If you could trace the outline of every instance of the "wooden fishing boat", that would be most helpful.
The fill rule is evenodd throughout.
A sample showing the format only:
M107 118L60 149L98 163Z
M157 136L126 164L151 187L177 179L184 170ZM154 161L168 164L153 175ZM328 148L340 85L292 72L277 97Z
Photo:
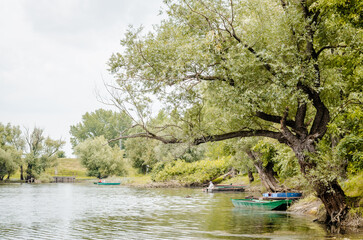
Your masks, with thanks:
M212 188L204 188L203 191L208 192L223 192L236 191L241 192L245 191L245 186L241 185L216 185Z
M120 183L113 183L99 182L94 182L94 184L101 185L120 185Z
M277 200L280 199L294 199L292 200L300 199L302 197L302 193L292 192L278 192L276 193L263 193L263 198L266 199L273 199Z
M269 200L249 199L231 199L234 206L236 207L248 209L269 210L286 210L288 206L292 203L292 200L288 199L278 200Z

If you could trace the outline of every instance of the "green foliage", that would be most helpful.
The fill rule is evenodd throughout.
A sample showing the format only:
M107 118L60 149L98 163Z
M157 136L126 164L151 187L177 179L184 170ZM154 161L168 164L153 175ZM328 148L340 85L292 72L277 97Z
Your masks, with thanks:
M247 138L243 139L235 140L231 141L231 144L234 150L234 154L232 156L232 161L233 167L242 173L248 173L248 171L255 172L256 170L252 160L247 154L246 152L247 150L252 148L253 146L257 141L256 139L252 138Z
M132 164L133 167L137 169L142 173L146 173L147 170L153 169L156 163L161 162L166 162L174 160L179 159L183 160L187 162L193 162L202 159L204 156L204 146L190 146L187 144L170 145L164 144L156 140L144 138L130 138L125 141L125 147L126 155Z
M323 12L325 14L330 12L331 13L336 15L336 17L340 17L343 22L346 23L350 23L353 25L358 28L362 28L363 26L363 5L362 1L358 0L319 0L315 2L312 7Z
M325 160L332 162L338 171L341 177L346 177L346 172L353 174L355 174L363 170L363 155L362 151L363 147L363 112L360 105L348 105L345 110L339 112L334 120L329 125L327 135L319 144L319 153L326 156L330 156L330 158Z
M58 151L57 156L59 158L66 158L65 152L63 151Z
M358 135L351 134L344 137L340 142L337 148L339 153L340 158L348 160L348 164L347 169L349 173L351 173L355 174L361 171L363 171L363 150L362 152L363 146L363 131Z
M149 168L153 167L157 160L154 148L160 144L158 141L145 138L130 138L125 141L125 152L127 157L130 161L131 162L133 167L137 169L139 169L140 172L145 173L147 170L149 165Z
M274 157L275 167L274 165L274 170L277 172L280 179L285 179L300 175L301 175L300 168L296 157L294 152L288 146L281 144L275 144L275 146L277 153Z
M351 214L358 213L362 218L363 214L363 171L361 171L361 172L355 175L350 175L346 181L342 182L342 187L348 198L347 197L347 202L350 206L352 209L350 210Z
M164 99L167 105L178 110L179 114L194 124L192 129L190 124L185 124L184 133L193 134L200 132L237 129L241 126L252 127L256 121L261 123L254 115L256 110L282 115L286 106L295 107L297 98L306 99L296 87L297 81L304 79L305 84L314 87L314 61L306 61L306 48L307 35L303 9L299 4L291 2L286 10L276 1L257 1L237 1L231 7L229 1L169 1L167 10L168 18L156 27L155 31L142 36L142 29L130 29L121 41L125 52L113 54L109 62L110 70L115 76L120 88L138 95L148 92L158 95L160 99ZM314 30L316 51L325 47L346 46L331 54L326 50L319 57L323 85L320 90L325 100L334 105L339 103L338 94L341 89L347 95L351 89L344 87L359 79L361 75L361 60L356 61L361 54L357 50L362 39L354 36L356 30L349 26L337 27L335 18L330 18L330 13L321 17L319 24ZM263 66L265 62L274 68L274 79ZM227 81L233 79L233 88ZM248 46L253 46L254 54L250 50ZM201 81L205 75L208 81ZM349 77L349 81L345 81L345 77ZM181 86L174 88L169 86ZM208 105L209 109L204 108Z
M262 161L264 167L266 167L269 162L273 163L273 170L277 173L278 177L282 180L299 175L300 174L299 165L296 157L293 151L288 146L281 144L274 140L265 138L262 140L258 141L256 145L254 145L251 149L259 154L259 160Z
M359 197L363 202L363 172L360 172L360 173L354 176L350 176L350 178L346 181L342 183L342 186L347 196L352 197ZM363 208L363 205L362 206Z
M22 161L21 159L22 153L24 146L24 141L21 136L21 131L19 126L11 126L11 124L4 125L0 122L0 180L3 180L6 174L9 178L13 174L14 174L20 165Z
M210 159L217 159L221 157L233 156L235 153L235 149L233 148L233 144L236 142L233 140L228 140L230 141L217 142L209 143L205 144L207 145L206 153L205 151L205 156Z
M0 148L0 180L3 180L6 174L7 175L9 176L15 173L21 163L21 151L17 151L17 150L11 147L6 147L8 148Z
M125 152L127 157L131 162L134 168L137 168L140 172L144 173L148 170L152 169L156 163L160 161L165 162L173 160L180 159L190 162L196 161L204 158L205 146L192 146L188 143L180 144L165 144L159 141L148 138L130 138L125 141ZM161 110L157 115L149 120L148 125L154 128L165 135L173 135L173 129L169 127L158 127L161 126L168 126L170 119L164 110ZM141 127L137 126L130 130L129 134L133 134L141 131Z
M122 113L117 113L110 110L99 109L94 112L89 113L85 113L82 117L82 122L77 124L70 127L71 141L73 148L79 144L87 139L92 138L103 135L106 139L110 140L119 137L121 133L131 127L131 119L126 114ZM112 147L120 144L118 141L115 141L110 143Z
M12 146L16 149L19 150L23 150L24 148L25 142L21 135L22 133L19 126L11 126L10 122L6 125L2 125L4 124L0 123L0 146Z
M318 144L316 152L309 154L310 160L315 166L315 168L310 170L308 174L309 178L310 178L311 182L316 181L323 182L327 187L330 181L331 182L344 176L345 172L344 169L344 165L337 156L336 149L331 148L326 142L322 141Z
M359 172L363 170L363 117L363 113L362 109L358 106L350 109L345 113L340 116L336 121L340 121L340 126L339 131L344 137L340 141L336 147L338 156L339 156L342 162L348 162L347 167L348 172L354 174Z
M42 183L49 183L53 181L53 179L52 175L48 174L44 172L42 173L41 173L37 179L38 180Z
M246 151L251 150L258 154L259 158L257 160L262 162L263 166L266 167L269 162L273 162L273 169L277 174L281 181L283 180L300 174L300 168L295 155L293 151L287 145L281 144L274 140L266 138L250 138L248 139L241 139L233 143L234 153L233 157L234 161L234 166L240 166L236 168L241 170L244 173L246 173L248 169L253 172L255 168L253 160L246 154Z
M268 163L269 162L273 161L277 153L277 151L274 146L274 145L266 141L261 140L251 149L254 151L260 153L260 159L263 163L263 166L266 167Z
M109 147L107 140L102 136L92 139L88 139L76 146L75 151L76 155L81 159L81 163L87 168L88 174L90 176L94 176L100 178L104 178L111 175L122 176L125 172L124 162L123 155L123 151L116 146L113 148Z
M153 170L152 175L152 181L168 181L175 180L185 185L199 185L207 182L227 172L231 166L229 157L223 157L217 160L202 160L190 163L182 160L172 161L174 162L163 163L161 162L157 164Z

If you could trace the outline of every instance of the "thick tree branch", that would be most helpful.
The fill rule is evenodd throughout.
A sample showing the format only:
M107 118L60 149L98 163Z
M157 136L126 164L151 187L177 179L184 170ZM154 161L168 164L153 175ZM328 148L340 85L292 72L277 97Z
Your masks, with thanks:
M314 14L314 13L309 10L309 6L308 5L307 0L301 0L301 4L303 9L305 20L306 18L307 23L305 27L307 31L306 38L306 49L307 57L310 61L311 58L315 60L317 59L317 54L314 48L314 35L315 31L313 27L313 26L316 22L319 15L319 11Z
M241 137L248 137L259 136L272 138L277 140L282 143L286 143L286 140L280 132L276 132L265 130L252 130L248 131L242 130L241 131L229 132L230 133L211 135L203 136L195 139L191 141L191 145L199 145L203 143L221 141L234 138ZM174 144L186 142L181 139L178 139L174 137L168 138L162 137L149 132L141 132L143 133L138 133L131 135L125 136L121 136L117 138L109 140L109 142L117 141L121 139L136 138L148 138L157 140L162 142L165 144Z
M288 114L289 110L287 106L286 109L284 116L281 120L281 132L283 136L287 139L288 143L289 144L294 145L297 141L297 137L287 128L286 121Z
M314 135L315 135L319 138L321 138L325 133L327 129L327 124L328 124L330 120L330 116L329 111L323 102L321 101L319 93L317 92L313 89L299 82L297 85L298 89L300 89L305 93L307 94L309 99L313 102L313 105L316 110L317 111L309 134Z
M263 112L258 112L257 111L256 116L263 120L275 123L280 123L282 119L282 117L273 115L267 114ZM286 120L286 125L292 128L295 128L296 126L296 125L295 121L290 120Z
M321 49L317 51L316 55L317 55L318 58L319 56L324 50L329 49L344 48L348 47L345 45L339 45L337 46L325 46L321 48Z
M295 117L296 128L293 130L303 138L305 138L308 134L307 128L305 124L305 120L307 109L307 103L305 102L301 102L299 99L298 102L298 106Z
M111 139L107 142L110 142L117 141L121 139L138 138L148 138L157 140L162 142L165 144L169 144L182 143L184 142L179 139L175 139L177 138L172 137L169 139L147 132L141 132L143 133L138 133L130 135L125 136L121 136L117 138L113 139Z
M194 145L197 145L208 142L212 142L221 141L234 138L241 137L248 137L259 136L273 138L278 140L281 142L285 142L281 133L265 130L255 130L247 131L241 130L243 131L237 131L224 134L216 135L209 135L194 139L193 142Z

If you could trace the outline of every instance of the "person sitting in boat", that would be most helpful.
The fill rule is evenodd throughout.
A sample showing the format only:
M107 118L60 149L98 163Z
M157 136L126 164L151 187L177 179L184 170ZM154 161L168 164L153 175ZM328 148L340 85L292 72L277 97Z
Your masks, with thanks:
M212 181L210 181L208 188L209 189L213 189L214 187L214 185Z
M100 178L98 182L101 183L102 183L102 180Z

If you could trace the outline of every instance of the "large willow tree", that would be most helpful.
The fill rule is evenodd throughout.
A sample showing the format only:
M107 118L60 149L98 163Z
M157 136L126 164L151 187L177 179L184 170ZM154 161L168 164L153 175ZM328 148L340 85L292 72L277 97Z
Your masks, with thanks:
M336 178L323 178L316 175L317 164L313 156L317 151L317 144L324 136L333 117L342 107L358 98L362 81L362 30L341 19L338 14L327 6L327 1L285 0L165 0L167 18L151 32L143 35L140 29L130 29L121 43L125 52L113 54L109 62L110 70L115 76L117 85L109 88L114 103L125 111L129 111L128 102L136 107L135 121L140 129L138 133L123 137L144 137L156 139L166 143L176 143L187 142L196 145L207 142L224 140L232 138L259 136L272 138L291 147L298 159L301 171L310 182L325 206L331 223L340 223L347 213L346 197ZM149 126L146 118L149 113L147 106L150 101L149 95L154 95L164 102L171 115L170 121L163 126Z

